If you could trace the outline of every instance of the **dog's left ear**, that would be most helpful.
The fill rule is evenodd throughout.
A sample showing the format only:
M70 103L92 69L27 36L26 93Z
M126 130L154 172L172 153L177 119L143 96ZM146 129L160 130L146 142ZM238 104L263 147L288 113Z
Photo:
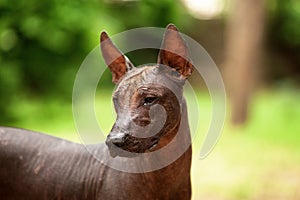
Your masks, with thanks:
M116 84L119 83L122 78L126 73L128 71L135 67L134 66L126 56L114 45L109 37L106 32L102 32L100 37L101 47L102 54L106 64L109 68L112 74L112 82Z
M159 51L158 62L160 64L162 64L170 67L176 69L177 73L178 71L184 79L188 78L191 74L193 70L193 66L189 59L188 47L178 31L178 30L175 25L171 24L169 24L165 32L160 52Z

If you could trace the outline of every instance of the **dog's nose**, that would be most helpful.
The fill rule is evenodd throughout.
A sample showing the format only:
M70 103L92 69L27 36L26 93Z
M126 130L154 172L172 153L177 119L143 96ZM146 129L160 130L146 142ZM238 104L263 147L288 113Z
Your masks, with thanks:
M117 146L117 147L121 147L124 146L125 142L125 139L126 135L121 133L118 133L114 134L109 134L106 140L106 143L109 147L111 143L112 144L113 144Z
M118 147L120 147L124 145L124 138L122 137L118 137L114 136L110 138L111 142Z

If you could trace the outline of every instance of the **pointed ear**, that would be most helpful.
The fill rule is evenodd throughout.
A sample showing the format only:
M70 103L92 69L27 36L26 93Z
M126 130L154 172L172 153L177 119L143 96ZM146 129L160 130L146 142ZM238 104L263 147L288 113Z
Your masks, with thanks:
M160 52L159 51L158 62L160 64L166 65L168 66L175 69L181 74L182 78L188 78L191 74L193 70L193 66L189 59L188 47L187 46L183 38L182 38L175 25L171 24L169 24L165 32Z
M109 37L106 32L102 32L100 38L101 47L102 55L112 74L112 82L116 84L118 83L127 71L131 70L134 66L124 54L117 48L116 48Z

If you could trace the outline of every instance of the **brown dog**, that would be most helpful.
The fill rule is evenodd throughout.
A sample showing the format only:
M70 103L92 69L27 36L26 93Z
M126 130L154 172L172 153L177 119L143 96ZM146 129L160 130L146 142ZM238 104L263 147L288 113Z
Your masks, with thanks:
M30 131L12 128L0 127L0 197L5 199L86 199L123 200L127 199L138 200L143 199L148 200L191 199L190 169L191 165L191 143L186 104L183 95L183 86L186 79L192 72L193 67L188 58L188 51L185 43L174 25L168 25L159 55L157 65L147 66L136 68L113 44L105 32L101 33L101 48L104 59L112 72L113 82L118 86L112 97L117 114L116 122L106 140L106 144L88 145L88 148L98 155L99 159L107 160L111 163L121 157L125 157L128 162L141 154L145 155L142 160L144 165L151 166L156 166L173 156L175 161L154 171L146 171L142 173L132 173L119 171L101 163L88 152L83 145ZM139 167L142 163L132 162L132 167ZM147 156L156 153L151 158ZM163 114L159 108L163 108Z

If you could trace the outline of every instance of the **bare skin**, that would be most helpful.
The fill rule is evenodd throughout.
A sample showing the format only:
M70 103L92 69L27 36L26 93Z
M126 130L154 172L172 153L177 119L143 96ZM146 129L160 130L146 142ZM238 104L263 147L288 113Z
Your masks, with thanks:
M0 197L6 199L99 199L120 200L129 199L138 200L143 199L148 200L191 199L190 169L191 165L191 143L186 104L182 93L185 80L192 72L192 66L188 59L187 47L174 25L168 25L162 47L166 48L160 52L157 65L135 68L130 62L113 44L104 32L101 36L101 49L104 58L113 75L113 81L117 86L113 99L117 115L117 119L105 143L87 146L100 160L95 159L86 149L83 145L46 135L22 129L0 127ZM101 160L107 160L111 163L115 162L114 156L125 156L129 163L131 158L119 152L137 153L149 153L157 151L168 145L172 140L175 144L168 150L156 155L155 160L146 158L142 161L150 166L161 162L176 152L183 152L174 162L158 170L141 173L131 173L119 171L103 164ZM151 114L151 108L156 105L162 106L166 112L165 123L160 131L149 137L139 137L139 128L161 120L158 116ZM137 167L140 163L134 163Z

